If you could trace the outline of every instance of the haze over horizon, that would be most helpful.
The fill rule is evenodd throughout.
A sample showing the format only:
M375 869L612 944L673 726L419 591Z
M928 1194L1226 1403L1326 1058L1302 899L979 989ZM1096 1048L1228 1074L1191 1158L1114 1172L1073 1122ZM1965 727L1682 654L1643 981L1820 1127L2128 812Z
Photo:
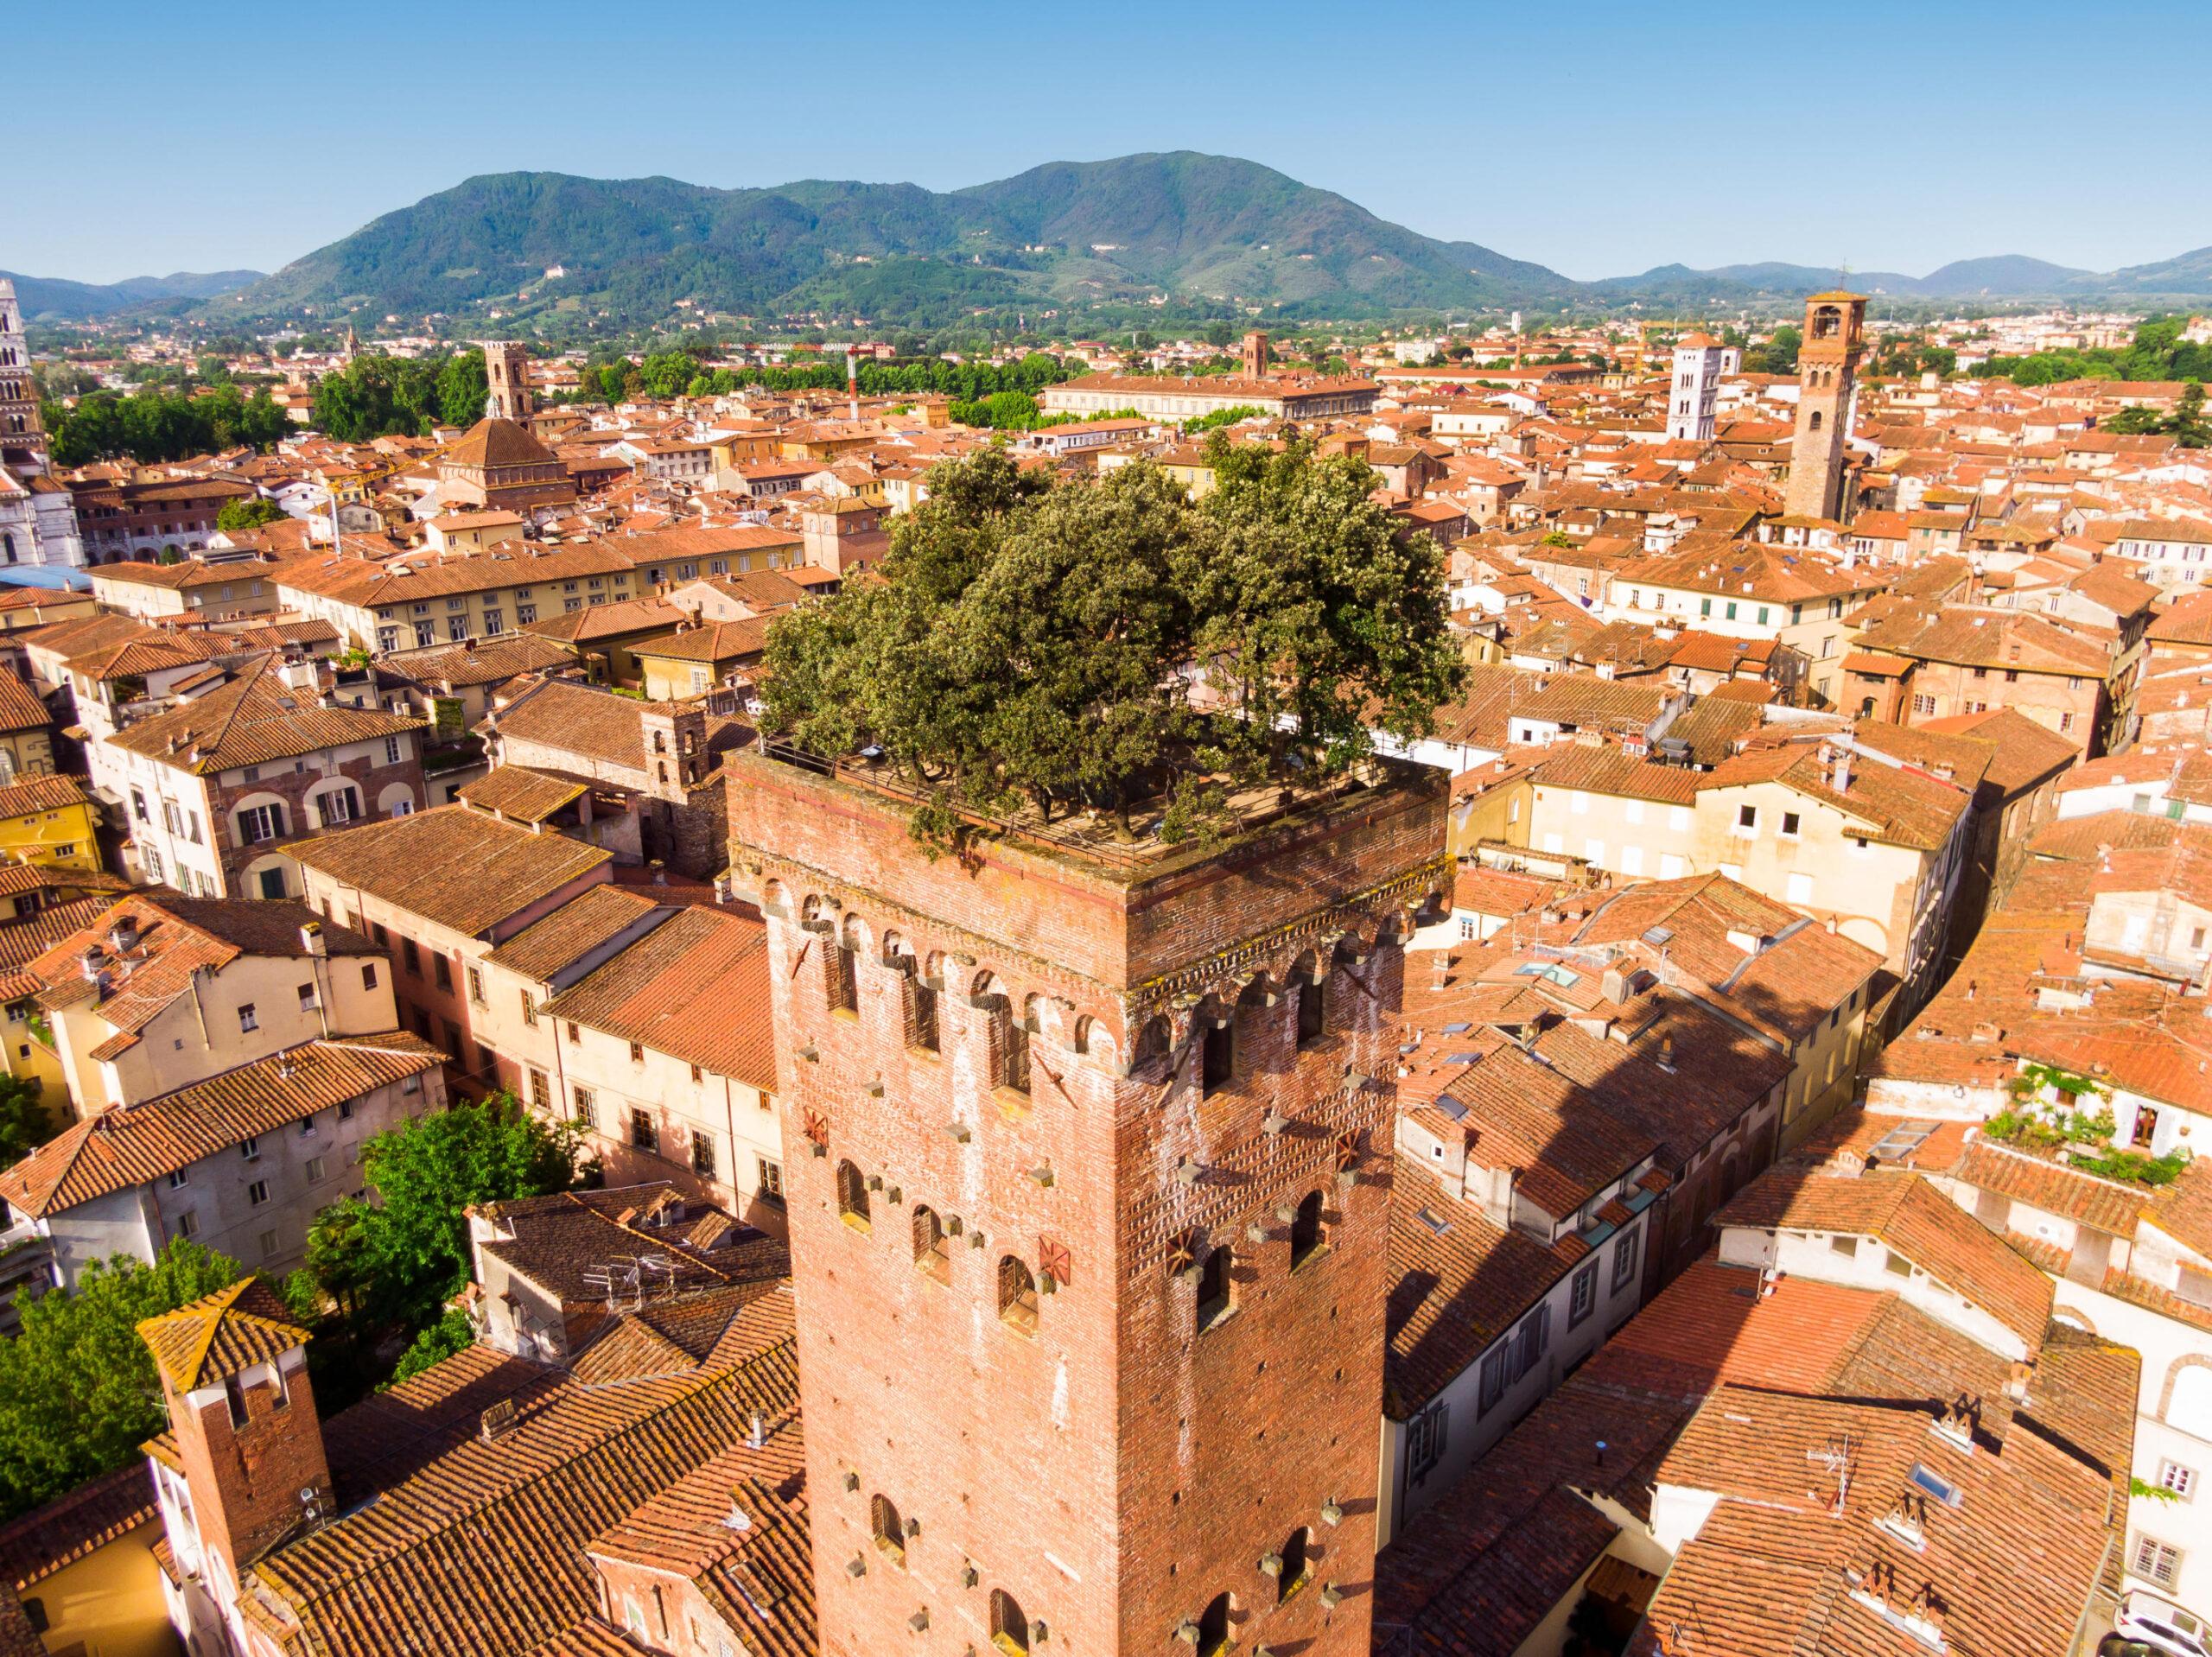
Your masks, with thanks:
M1721 0L1699 28L1611 0L1564 12L1498 6L1370 8L1342 54L1317 60L1310 43L1345 23L1308 1L1197 15L1151 3L1122 13L1116 29L990 2L967 8L958 35L927 34L912 14L862 0L829 42L792 15L731 20L688 0L656 13L657 39L609 54L602 11L561 0L529 9L505 0L465 18L410 0L388 10L381 41L428 43L410 54L264 4L216 0L185 17L143 0L123 0L99 31L49 9L16 19L13 46L44 72L17 82L22 126L67 137L0 207L0 268L81 281L282 264L474 174L530 169L741 187L836 177L958 189L1054 162L1185 148L1253 159L1430 237L1471 240L1586 281L1678 263L1700 268L1773 260L1920 275L1956 259L2016 253L2096 270L2165 258L2212 241L2212 181L2202 138L2141 149L2142 127L2049 120L2028 91L2047 79L2057 5L2032 0L1997 19L1961 0L1913 8L1896 0L1786 19L1739 0ZM2183 125L2212 15L2169 0L2122 0L2092 39L2069 34L2066 65L2079 86L2126 85L2135 117L2165 108ZM204 89L207 97L116 99L86 119L84 77ZM747 110L783 97L814 119L749 121Z

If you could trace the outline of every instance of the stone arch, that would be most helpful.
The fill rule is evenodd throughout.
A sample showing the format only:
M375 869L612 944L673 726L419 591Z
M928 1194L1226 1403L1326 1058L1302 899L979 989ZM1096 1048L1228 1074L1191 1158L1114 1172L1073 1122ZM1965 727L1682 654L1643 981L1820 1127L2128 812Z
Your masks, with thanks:
M791 918L789 890L780 879L770 879L763 884L761 903L764 914L784 919Z
M857 956L866 955L868 947L869 930L868 924L856 911L846 911L842 917L838 936L840 944Z
M1838 929L1840 934L1873 950L1885 958L1889 953L1886 929L1871 918L1865 917L1852 917L1840 920Z
M290 860L280 854L272 854L254 860L242 870L237 895L255 898L264 896L262 883L264 874L273 871L283 883L283 896L295 897L302 895L290 873Z
M378 816L386 818L408 816L419 808L419 803L412 786L404 782L397 782L385 785L378 793L376 809Z

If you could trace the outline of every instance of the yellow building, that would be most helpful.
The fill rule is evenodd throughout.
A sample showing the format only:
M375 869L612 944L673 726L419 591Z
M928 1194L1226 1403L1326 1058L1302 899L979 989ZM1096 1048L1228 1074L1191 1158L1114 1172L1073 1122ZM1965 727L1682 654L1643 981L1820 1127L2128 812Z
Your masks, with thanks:
M0 786L0 864L29 862L55 867L98 871L102 864L94 835L99 821L99 807L77 778L55 774L22 776L10 785Z
M0 1528L0 1551L13 1595L39 1640L30 1648L103 1657L174 1657L180 1648L167 1614L160 1571L153 1550L163 1533L147 1463L136 1460Z

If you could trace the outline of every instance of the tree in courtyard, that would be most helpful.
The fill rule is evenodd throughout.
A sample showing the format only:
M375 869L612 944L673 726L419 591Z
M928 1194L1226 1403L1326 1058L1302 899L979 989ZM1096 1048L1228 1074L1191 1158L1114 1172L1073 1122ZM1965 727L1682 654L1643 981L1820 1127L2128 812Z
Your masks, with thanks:
M10 1166L51 1138L55 1126L52 1114L41 1099L41 1088L37 1080L0 1075L0 1167Z
M449 427L469 427L483 417L488 396L488 377L481 352L467 351L454 353L438 371L435 391L440 422Z
M226 534L245 532L283 519L288 515L275 502L258 497L245 497L225 502L218 511L217 528Z

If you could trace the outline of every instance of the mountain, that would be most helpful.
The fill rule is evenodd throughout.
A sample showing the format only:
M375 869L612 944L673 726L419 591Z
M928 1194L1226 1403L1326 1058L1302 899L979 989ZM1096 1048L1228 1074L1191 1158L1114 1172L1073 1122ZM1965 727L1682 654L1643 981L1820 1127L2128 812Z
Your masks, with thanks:
M207 316L266 317L308 305L405 314L497 306L511 316L590 308L632 323L664 320L687 298L696 309L766 316L836 306L886 321L940 321L964 308L1173 298L1215 307L1255 303L1295 314L1559 302L1580 296L1580 283L1475 244L1439 242L1382 220L1349 200L1247 161L1182 152L1041 166L1011 178L941 194L912 186L807 180L770 188L723 190L662 178L609 181L544 172L482 175L381 218L202 311Z
M12 279L25 314L31 319L87 320L150 302L177 300L199 301L239 289L263 279L262 272L242 270L210 273L175 273L166 276L139 276L109 284L92 284L59 278L46 278L0 270L0 277Z
M1920 279L1913 290L1931 297L1980 297L1993 295L2036 295L2064 294L2079 283L2097 281L2094 273L2019 255L2007 255L1951 262Z
M2100 284L2102 291L2116 295L2170 295L2189 297L2212 295L2212 247L2203 247L2164 261L2121 269L2109 275L2090 279Z

